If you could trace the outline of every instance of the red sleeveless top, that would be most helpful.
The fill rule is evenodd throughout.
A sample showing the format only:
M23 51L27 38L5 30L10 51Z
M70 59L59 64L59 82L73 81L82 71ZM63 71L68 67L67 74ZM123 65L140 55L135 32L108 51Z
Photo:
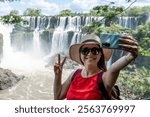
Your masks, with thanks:
M99 72L101 73L96 74L93 76L86 78L82 77L81 72L81 70L77 70L76 72L78 72L74 74L77 74L72 76L74 77L72 82L71 83L67 93L66 98L68 100L100 100L104 99L104 97L98 86L98 81L97 83L98 76L101 76L98 74L100 74L104 72Z

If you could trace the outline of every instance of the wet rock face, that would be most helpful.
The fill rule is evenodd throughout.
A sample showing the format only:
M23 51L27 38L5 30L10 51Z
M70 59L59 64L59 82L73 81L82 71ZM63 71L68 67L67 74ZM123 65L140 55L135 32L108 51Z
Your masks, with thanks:
M0 68L0 90L6 89L13 86L19 81L25 78L25 76L20 76L13 73L9 70L8 69L4 69Z

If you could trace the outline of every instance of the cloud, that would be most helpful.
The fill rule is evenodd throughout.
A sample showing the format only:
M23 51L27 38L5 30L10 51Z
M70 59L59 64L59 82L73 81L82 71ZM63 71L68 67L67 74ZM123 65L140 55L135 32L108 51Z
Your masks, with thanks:
M134 2L134 4L131 5L134 6L150 6L150 0L137 0L136 1L135 3L134 1L136 0L130 0L132 1L130 2L128 2L124 0L108 0L106 1L111 1L115 2L116 5L121 6L127 7L129 5L133 2Z
M130 3L128 3L124 0L70 0L70 2L65 1L57 0L58 1L52 0L22 0L18 2L11 2L0 3L0 15L4 15L9 14L10 11L14 9L19 10L19 14L20 12L21 14L28 8L36 8L41 9L42 14L49 15L57 15L60 11L65 9L69 9L74 12L81 12L83 13L88 12L94 7L98 5L107 5L111 2L115 2L115 5L119 6L124 5L125 7L129 6ZM150 0L136 0L138 1L131 6L148 6L150 6ZM59 2L60 1L62 2Z
M48 15L49 14L56 14L59 10L59 5L55 3L51 3L44 0L37 0L39 1L35 0L30 0L30 3L29 3L31 7L36 8L38 8L42 10L42 12L45 12L43 13Z
M139 2L136 2L132 5L135 6L150 6L150 1L148 0L136 0Z
M7 14L8 15L12 9L10 5L7 3L0 3L0 15L6 15Z
M94 7L94 6L99 5L99 0L73 0L71 4L70 3L70 7L74 10L79 10L80 11L87 12Z
M109 2L115 2L116 5L120 6L126 4L127 7L128 5L132 2L128 3L124 0L104 0L106 1L98 0L70 0L70 2L63 4L59 4L54 2L56 1L50 2L49 2L45 0L29 0L30 7L38 8L41 9L43 14L48 15L54 15L58 14L61 10L68 9L72 10L74 12L84 12L82 13L88 12L94 7L98 5L107 5L111 3ZM136 5L140 5L142 3L138 4L136 2ZM140 1L138 0L137 0L138 2Z
M112 2L115 2L116 5L123 5L123 3L128 3L124 0L73 0L71 4L70 2L70 8L74 11L75 11L89 12L89 9L90 11L93 7L101 5L108 5Z

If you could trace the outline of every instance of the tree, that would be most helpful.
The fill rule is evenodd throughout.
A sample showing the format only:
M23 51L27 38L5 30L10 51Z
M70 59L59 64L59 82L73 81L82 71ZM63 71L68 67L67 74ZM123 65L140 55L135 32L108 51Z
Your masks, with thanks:
M123 12L123 7L118 7L112 6L112 7L108 5L103 5L105 6L97 6L93 8L90 12L91 15L102 16L107 17L105 18L110 18L117 14L119 14Z
M95 15L98 16L102 16L104 17L100 20L102 21L96 21L92 22L92 24L88 26L83 27L83 31L84 29L88 31L87 33L91 33L94 32L94 33L98 31L100 29L97 27L100 27L104 19L105 21L105 26L111 26L111 24L113 20L114 19L119 15L126 11L126 10L130 8L131 5L137 1L138 0L131 1L133 0L126 0L127 2L131 2L131 4L126 8L121 7L111 6L111 4L115 4L114 2L110 2L110 3L109 5L99 6L94 7L90 12L91 16L93 13L95 17Z
M129 16L137 16L145 14L149 14L150 12L150 6L146 6L142 7L135 6L131 8L126 11L126 14Z
M11 12L10 10L10 15L15 16L19 16L19 11L17 10L12 10Z
M20 15L19 17L19 11L17 10L14 10L10 11L9 15L3 16L1 18L2 22L6 24L17 24L23 21L21 17Z
M67 9L60 11L59 16L72 16L73 14L71 10Z
M141 42L139 44L140 48L139 49L140 53L144 56L150 56L150 21L148 21L148 23L147 21L145 25L139 25L137 31L137 35L136 33L137 39Z
M24 12L23 14L26 16L41 16L42 14L41 15L41 10L39 9L31 8L27 8Z

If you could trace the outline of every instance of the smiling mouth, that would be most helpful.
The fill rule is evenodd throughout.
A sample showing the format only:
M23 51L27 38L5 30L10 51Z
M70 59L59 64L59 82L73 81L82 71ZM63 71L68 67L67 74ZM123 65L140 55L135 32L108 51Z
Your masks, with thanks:
M97 58L93 58L90 57L86 58L85 59L95 60Z

